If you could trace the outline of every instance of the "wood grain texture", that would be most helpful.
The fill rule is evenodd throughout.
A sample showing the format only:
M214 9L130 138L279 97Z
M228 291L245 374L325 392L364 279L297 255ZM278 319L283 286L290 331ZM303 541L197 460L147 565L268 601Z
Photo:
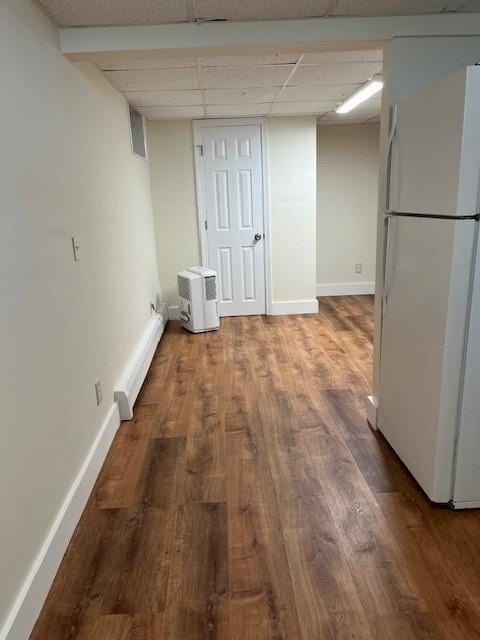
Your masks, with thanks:
M364 405L370 386L372 360L373 300L369 295L320 299L320 313L309 316L223 318L220 331L192 336L172 321L166 330L137 403L133 422L122 423L30 640L467 640L480 638L480 512L455 513L431 505L380 434L373 433L366 424Z

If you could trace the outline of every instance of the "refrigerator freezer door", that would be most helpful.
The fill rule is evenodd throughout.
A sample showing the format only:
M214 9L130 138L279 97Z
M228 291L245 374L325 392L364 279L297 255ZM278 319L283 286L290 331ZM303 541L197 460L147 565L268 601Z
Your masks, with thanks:
M475 507L480 507L480 251L477 250L476 265L473 285L466 353L460 424L455 465L455 477L453 501L456 508Z
M393 218L389 220L387 271L386 275L387 301L383 323L380 372L378 427L427 494L434 502L448 502L452 496L452 470L466 322L467 318L469 282L475 222L435 220L424 218Z
M478 178L480 171L480 67L468 67L438 81L421 92L398 104L396 133L392 147L389 208L397 212L458 216L475 214L478 209Z

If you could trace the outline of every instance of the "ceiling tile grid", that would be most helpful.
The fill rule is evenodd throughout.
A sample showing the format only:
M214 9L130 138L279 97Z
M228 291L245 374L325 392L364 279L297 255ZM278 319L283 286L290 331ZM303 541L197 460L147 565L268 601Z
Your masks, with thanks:
M148 119L165 119L170 120L174 119L187 118L187 119L204 117L204 106L150 106L148 107L140 107L136 109L142 116Z
M277 93L280 87L245 87L247 88L219 89L208 89L204 90L205 104L244 104L267 103L272 103L275 99Z
M196 88L195 90L160 91L156 90L150 91L129 91L123 92L129 103L136 107L167 106L184 106L203 105L202 92Z
M277 102L273 104L269 114L274 115L289 115L293 114L316 115L321 115L333 110L338 103L335 101L315 101L310 102Z
M349 51L335 50L303 53L281 53L262 55L213 56L196 58L151 57L147 58L113 56L98 65L105 76L145 118L156 119L269 115L288 115L317 114L321 125L371 121L379 117L380 103L378 96L349 114L338 116L333 109L382 68L382 50L373 49ZM447 12L480 12L480 0L36 0L59 25L67 27L118 25L166 24L187 22L276 20L320 17L417 15Z
M103 62L99 67L107 78L141 114L150 119L194 118L203 117L233 117L267 115L316 115L320 117L334 113L335 107L382 69L382 50L357 50L353 51L325 51L316 53L205 57L201 58L151 58ZM380 100L377 95L342 121L364 121L380 113Z
M295 65L267 65L247 66L243 67L232 65L233 66L213 67L202 67L203 87L207 89L236 88L265 87L281 87L288 78L289 74L293 69Z
M288 86L300 86L305 85L310 86L314 85L363 83L375 74L381 73L382 67L382 62L338 62L334 63L325 63L313 65L300 65L295 71Z
M167 69L144 69L105 71L104 74L111 83L115 87L122 92L133 91L176 90L188 90L199 89L199 82L197 68L169 68Z
M192 19L188 0L40 0L40 3L61 26L92 26L158 24L184 22Z
M469 12L476 13L480 13L480 0L470 0L466 2L460 7L460 8L462 12L471 13Z
M206 113L207 117L221 117L254 116L263 116L267 115L270 108L269 104L264 103L262 104L216 105L206 105Z
M340 102L353 93L362 83L355 83L353 84L340 84L308 86L286 86L278 98L277 102L328 101L333 101Z
M367 111L363 110L359 112L347 114L339 114L331 112L319 117L318 124L322 126L327 125L357 124L371 122L377 122L379 119L379 115L377 111Z
M383 16L429 14L439 13L447 11L472 12L480 12L479 0L226 0L37 0L59 25L67 27L73 26L165 24L187 22L277 20L345 16Z

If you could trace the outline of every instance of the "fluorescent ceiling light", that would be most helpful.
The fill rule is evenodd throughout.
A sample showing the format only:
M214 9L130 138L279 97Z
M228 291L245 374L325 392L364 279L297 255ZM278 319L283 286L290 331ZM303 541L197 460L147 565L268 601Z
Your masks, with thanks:
M357 90L335 109L336 112L340 114L344 114L349 112L362 103L380 91L383 86L383 78L377 75L372 77L369 81Z

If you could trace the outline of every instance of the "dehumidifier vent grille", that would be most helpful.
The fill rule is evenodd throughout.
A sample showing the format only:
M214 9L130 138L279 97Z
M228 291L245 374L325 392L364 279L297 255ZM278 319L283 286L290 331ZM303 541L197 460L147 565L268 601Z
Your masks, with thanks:
M205 279L206 296L206 300L215 300L217 296L216 291L216 276L207 276Z
M178 289L178 293L179 297L191 301L191 289L190 280L179 275L177 277Z

